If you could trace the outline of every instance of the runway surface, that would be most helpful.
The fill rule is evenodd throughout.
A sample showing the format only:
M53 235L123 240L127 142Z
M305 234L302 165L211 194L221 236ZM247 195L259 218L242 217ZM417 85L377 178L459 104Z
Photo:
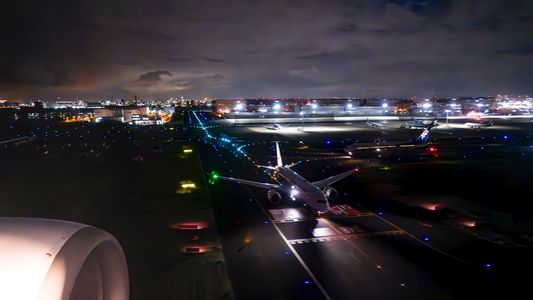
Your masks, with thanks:
M268 164L274 160L270 140L282 141L282 151L288 161L302 161L293 169L311 181L321 179L356 166L362 170L335 185L342 197L335 203L334 212L320 218L313 217L299 202L286 200L276 207L266 200L266 190L221 181L210 187L214 198L214 209L233 286L238 299L466 299L518 294L527 284L516 273L522 267L512 267L516 262L526 267L533 266L531 259L526 255L529 245L522 244L516 247L505 247L489 239L482 239L479 233L470 232L460 222L465 216L460 212L447 207L447 213L459 216L455 220L422 208L425 203L409 207L395 199L389 199L391 186L395 197L394 175L405 178L397 174L388 175L388 168L401 169L408 165L388 164L397 158L379 157L373 154L364 158L350 158L340 151L345 145L358 140L371 141L376 134L397 138L416 135L418 130L399 129L394 127L387 129L373 129L354 124L322 124L309 132L301 133L293 128L278 132L255 126L249 128L244 126L211 127L209 133L226 135L236 145L244 145L245 155L217 142L203 143L202 156L206 168L219 171L222 175L264 182L271 182L263 171L254 167L253 162ZM513 135L514 144L506 145L506 151L491 147L490 153L477 154L476 159L487 161L503 158L518 159L531 131L530 123L510 123L487 129L475 130L449 127L437 129L432 137L445 138L452 134L457 139L485 136L501 142L504 135ZM411 157L403 153L399 156L412 164L434 165L441 162L454 160L466 153L473 156L475 146L459 148L443 146L442 158L434 159ZM527 163L531 162L531 152L527 152ZM409 190L400 193L404 196L409 194Z

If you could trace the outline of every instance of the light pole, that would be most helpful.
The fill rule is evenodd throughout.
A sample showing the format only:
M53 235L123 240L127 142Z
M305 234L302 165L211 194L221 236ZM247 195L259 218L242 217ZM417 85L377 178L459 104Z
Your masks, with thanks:
M446 114L446 126L448 126L448 118L450 110L446 109L448 110L445 110Z
M303 133L304 129L304 112L302 111L300 111L301 120L302 120L301 130Z

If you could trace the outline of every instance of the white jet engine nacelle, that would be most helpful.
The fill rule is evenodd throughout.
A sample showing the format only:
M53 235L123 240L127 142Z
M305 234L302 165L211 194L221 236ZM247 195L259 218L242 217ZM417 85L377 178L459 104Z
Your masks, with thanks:
M324 190L325 195L327 196L328 200L336 200L338 197L338 191L335 189L331 187L326 187Z
M269 191L268 189L267 195L268 201L273 204L278 204L281 202L282 198L282 196L277 191L270 189Z
M107 232L94 227L77 223L57 220L29 218L0 218L0 299L65 300L72 299L127 300L129 296L129 281L126 260L121 247L117 240Z

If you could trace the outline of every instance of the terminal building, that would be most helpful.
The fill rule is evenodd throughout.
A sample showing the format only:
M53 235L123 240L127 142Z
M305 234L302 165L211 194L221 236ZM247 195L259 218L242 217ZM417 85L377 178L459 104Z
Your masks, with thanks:
M212 100L212 111L226 118L241 118L254 116L261 118L271 116L281 117L285 116L309 116L313 115L320 116L399 116L403 115L418 116L459 116L474 112L487 114L504 112L513 113L531 113L533 109L533 100L529 97L519 97L500 96L496 97L477 97L443 98L436 97L428 98L391 98L387 99L373 98L366 99L360 98L333 98L311 99L306 98L256 99L220 99Z
M339 98L312 99L300 98L293 98L287 99L218 99L212 101L212 108L214 112L225 115L227 114L232 115L256 113L259 114L275 114L279 115L288 114L314 114L318 115L347 114L360 114L383 115L397 112L397 101L385 99L361 99Z

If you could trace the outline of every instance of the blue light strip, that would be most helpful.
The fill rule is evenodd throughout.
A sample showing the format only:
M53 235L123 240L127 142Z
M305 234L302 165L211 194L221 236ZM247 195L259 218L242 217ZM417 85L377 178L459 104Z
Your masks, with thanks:
M200 125L201 129L203 130L206 135L206 138L209 139L220 141L222 143L226 143L227 146L232 148L234 150L239 154L245 157L250 160L251 159L246 152L245 152L241 149L250 145L239 145L235 142L232 141L232 140L225 136L221 137L215 137L211 135L207 129L207 128L203 123L198 116L194 110L192 113ZM203 118L207 120L206 116L202 116Z

